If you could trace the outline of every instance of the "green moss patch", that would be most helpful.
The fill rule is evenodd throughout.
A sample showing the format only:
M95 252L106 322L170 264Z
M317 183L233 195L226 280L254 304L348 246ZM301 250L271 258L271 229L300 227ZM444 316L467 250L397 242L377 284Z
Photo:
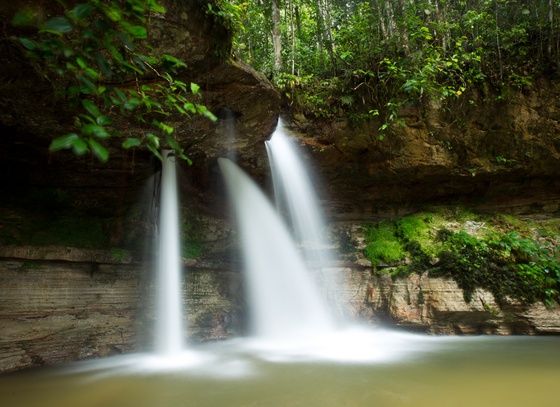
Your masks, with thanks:
M560 297L560 257L557 249L560 238L560 221L556 219L544 221L527 220L509 215L490 215L478 214L459 208L444 207L404 217L400 219L365 225L367 245L364 250L364 254L376 268L384 263L394 266L391 273L395 277L427 272L434 276L452 277L464 291L465 300L471 301L475 289L479 287L491 291L498 301L508 297L527 303L541 301L548 305L558 302Z

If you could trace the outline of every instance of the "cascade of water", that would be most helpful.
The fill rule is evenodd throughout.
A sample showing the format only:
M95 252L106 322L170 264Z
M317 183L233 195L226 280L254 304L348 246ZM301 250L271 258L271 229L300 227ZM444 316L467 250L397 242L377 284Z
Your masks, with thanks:
M273 179L276 203L281 213L286 213L291 223L293 232L308 266L320 272L314 272L315 283L320 284L329 300L330 313L340 318L344 313L339 297L340 293L340 274L333 267L336 257L331 248L331 243L327 235L327 229L322 214L315 188L317 182L310 177L311 171L304 161L298 147L284 128L280 118L278 124L270 140L265 142Z
M273 206L250 178L238 167L228 159L220 158L218 162L224 177L237 217L242 243L249 290L252 330L255 335L273 340L280 339L298 340L304 337L320 336L333 331L333 324L327 308L308 272L302 259L296 249L289 232L278 216Z
M156 348L158 352L166 356L178 354L183 348L183 341L181 283L181 268L179 218L175 157L170 155L170 151L164 149L162 153L163 159L161 181L161 190L158 237L159 254L158 269L158 309L156 331Z
M326 227L321 215L318 201L312 181L308 175L309 171L300 157L295 146L283 127L280 119L278 125L270 140L265 142L273 178L275 195L277 206L283 210L285 206L294 231L295 238L302 247L307 261L314 266L322 267L330 263L332 259L325 234Z

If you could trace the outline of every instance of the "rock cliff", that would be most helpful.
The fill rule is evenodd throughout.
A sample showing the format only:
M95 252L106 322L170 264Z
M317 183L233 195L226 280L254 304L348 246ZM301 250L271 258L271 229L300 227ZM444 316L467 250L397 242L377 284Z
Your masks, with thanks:
M308 151L309 159L316 164L329 190L325 197L333 218L344 219L393 216L408 210L416 210L425 204L442 203L462 203L475 207L529 214L539 212L549 215L558 214L559 170L559 128L560 110L556 100L560 85L557 81L543 80L506 100L499 100L495 95L473 92L443 106L430 102L404 108L399 113L406 126L393 126L393 131L382 140L378 139L380 122L370 121L354 123L346 118L339 118L328 122L307 120L302 114L293 114L292 128Z
M73 113L55 91L58 84L45 80L40 71L24 57L22 47L14 40L19 33L6 24L4 41L0 42L0 128L2 132L0 154L0 372L150 348L154 316L151 312L153 281L149 267L150 254L145 241L153 230L153 160L143 151L122 151L117 143L108 146L112 157L105 166L90 157L74 157L70 152L48 153L49 140L69 130ZM378 137L379 122L352 123L343 118L328 122L287 114L288 125L302 145L302 153L314 165L326 188L321 189L323 206L334 229L332 233L339 251L345 236L359 243L363 236L355 233L362 222L401 216L428 204L460 203L486 211L501 211L537 217L558 217L560 200L559 83L546 81L524 91L508 102L496 101L489 95L474 95L458 101L445 111L433 104L404 110L400 113L406 124L382 141ZM234 232L215 160L229 153L228 120L233 120L236 130L235 149L239 164L266 188L269 173L263 141L271 135L280 111L280 97L264 77L245 64L228 55L228 35L212 16L204 13L197 1L165 0L169 12L154 30L154 46L186 61L189 67L180 79L200 84L205 104L221 119L215 124L199 120L175 124L179 140L195 164L182 168L181 189L184 239L197 251L183 253L190 341L219 340L244 333L244 285ZM453 281L421 275L397 280L374 275L358 244L353 248L356 259L339 261L323 273L342 276L339 288L329 295L338 313L349 318L437 334L560 334L559 307L527 306L512 302L497 304L490 293L478 289L471 304L464 301L462 292ZM48 16L61 11L56 0L31 0L26 2ZM10 21L19 4L7 2L0 5L2 21Z

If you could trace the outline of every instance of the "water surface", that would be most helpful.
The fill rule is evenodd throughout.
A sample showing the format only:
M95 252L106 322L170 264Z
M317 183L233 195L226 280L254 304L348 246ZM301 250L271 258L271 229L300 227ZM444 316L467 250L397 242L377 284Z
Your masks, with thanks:
M97 407L262 406L322 406L374 406L378 407L405 406L479 407L522 406L557 407L560 403L560 337L472 337L466 338L432 337L383 332L343 334L325 339L324 343L277 344L243 339L199 346L167 360L150 355L131 355L77 363L57 368L44 368L0 377L0 400L3 407L63 406Z

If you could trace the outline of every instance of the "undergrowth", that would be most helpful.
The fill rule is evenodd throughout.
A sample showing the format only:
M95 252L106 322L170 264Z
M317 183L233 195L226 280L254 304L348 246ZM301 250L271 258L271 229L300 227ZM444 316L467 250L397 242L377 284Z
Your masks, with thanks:
M452 277L463 290L465 301L470 302L476 288L488 289L499 302L507 297L528 304L540 301L549 306L560 301L560 261L557 250L557 245L560 234L560 223L555 220L536 222L527 221L509 215L487 216L476 214L457 208L442 208L435 211L419 213L399 219L364 225L366 231L364 255L373 263L376 273L389 273L395 278L417 273L428 273L433 277Z

